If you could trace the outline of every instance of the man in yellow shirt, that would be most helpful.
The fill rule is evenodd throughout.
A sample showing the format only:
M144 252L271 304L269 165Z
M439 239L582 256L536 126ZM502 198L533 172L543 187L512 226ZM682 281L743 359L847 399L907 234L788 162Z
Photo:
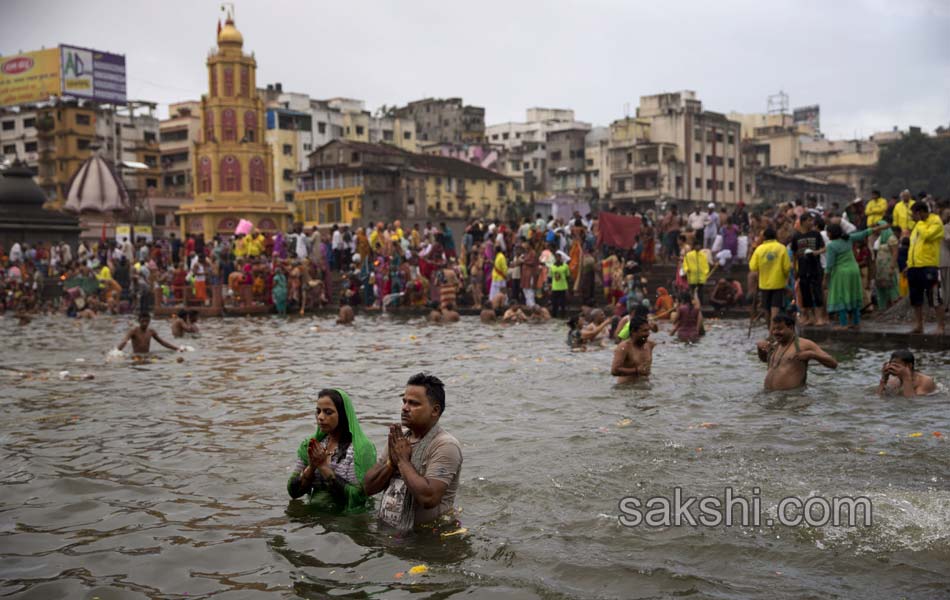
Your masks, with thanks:
M914 226L914 222L912 216L912 209L915 203L908 189L901 192L899 201L895 204L892 214L892 224L901 227L901 237L908 237Z
M686 254L683 260L683 268L692 294L699 300L701 305L703 301L702 290L707 281L710 272L708 259L702 249L704 243L698 237L693 241L692 250Z
M503 251L496 245L496 252L491 279L492 279L489 296L489 302L494 306L497 304L496 308L505 305L507 299L505 293L506 284L508 269L507 260Z
M791 264L786 247L776 240L776 231L770 227L763 232L764 242L757 247L750 260L749 267L750 272L758 275L758 287L761 293L761 307L767 311L767 326L771 328L771 319L784 309L784 293L791 268Z
M247 245L248 237L244 235L239 235L234 243L234 254L236 259L244 259L247 255Z
M938 215L930 213L927 202L921 201L913 205L912 214L916 222L910 237L910 247L907 260L907 277L909 289L910 303L914 310L916 323L912 333L923 333L923 303L926 296L929 305L935 309L937 316L937 334L945 334L945 311L938 287L939 278L938 273L940 249L944 234L943 224Z
M878 190L872 190L871 197L865 208L866 221L869 228L875 226L884 216L887 211L887 201L883 198Z

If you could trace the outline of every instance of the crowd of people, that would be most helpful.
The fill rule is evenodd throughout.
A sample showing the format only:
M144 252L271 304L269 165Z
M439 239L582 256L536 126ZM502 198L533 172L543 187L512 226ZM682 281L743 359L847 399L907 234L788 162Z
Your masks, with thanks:
M133 241L127 238L79 243L76 248L64 243L14 244L1 250L0 309L26 313L56 308L71 316L90 317L100 312L143 312L158 305L191 307L212 304L214 290L221 290L221 304L265 309L286 315L338 303L356 309L389 310L403 305L429 309L432 320L453 320L459 307L489 310L510 321L566 317L568 301L585 306L601 306L620 319L646 303L659 319L673 316L680 295L688 291L700 304L723 308L751 302L769 319L779 312L799 313L803 324L823 325L834 315L840 326L858 326L863 312L886 309L906 295L915 310L915 331L922 331L924 301L937 309L938 330L943 332L944 300L950 293L950 207L922 193L916 198L906 191L888 201L875 192L867 203L857 200L846 207L821 207L814 197L749 213L742 201L731 210L712 204L683 216L676 206L639 213L639 232L621 248L598 244L598 217L576 213L570 218L522 218L516 221L472 220L458 238L446 224L416 223L404 229L400 221L305 230L299 223L292 231L215 237L206 243L202 236ZM649 274L656 263L673 265L672 276L647 286ZM58 298L43 293L52 278L61 292ZM751 274L744 282L736 274L737 266L747 263Z

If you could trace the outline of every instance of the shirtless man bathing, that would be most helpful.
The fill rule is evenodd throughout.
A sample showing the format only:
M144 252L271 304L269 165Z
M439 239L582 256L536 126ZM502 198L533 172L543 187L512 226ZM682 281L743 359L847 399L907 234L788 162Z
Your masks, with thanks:
M630 320L629 337L616 346L610 373L618 378L616 383L626 383L635 381L650 376L652 364L652 353L656 343L648 339L652 328L647 319L640 315L636 315Z
M131 339L133 354L146 354L150 352L150 343L153 338L160 344L172 350L183 352L184 348L170 344L162 339L155 331L149 327L150 323L150 315L147 313L142 313L139 317L139 326L130 329L122 341L117 347L120 352Z
M814 360L831 369L835 369L838 363L834 358L823 350L813 341L798 337L795 331L795 319L783 312L772 318L770 329L771 340L760 340L757 345L759 359L769 365L765 380L766 391L790 390L804 386L806 382L808 362Z
M880 394L902 396L906 398L933 393L937 388L933 378L915 370L915 357L909 350L899 350L892 353L889 361L884 364L878 390Z

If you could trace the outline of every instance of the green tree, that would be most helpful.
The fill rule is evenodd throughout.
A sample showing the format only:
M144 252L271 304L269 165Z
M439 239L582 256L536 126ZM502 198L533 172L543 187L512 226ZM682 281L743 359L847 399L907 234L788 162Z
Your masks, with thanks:
M923 189L936 198L950 198L950 137L931 137L918 132L913 132L904 136L898 141L890 143L882 148L874 176L875 187L886 196L898 194L906 188L914 194Z

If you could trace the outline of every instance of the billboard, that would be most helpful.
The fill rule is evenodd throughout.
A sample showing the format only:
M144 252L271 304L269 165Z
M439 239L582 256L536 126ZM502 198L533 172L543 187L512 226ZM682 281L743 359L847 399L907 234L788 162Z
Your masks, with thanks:
M65 45L60 45L60 52L62 92L63 95L107 103L124 103L126 99L126 73L124 56L83 48Z
M816 132L820 131L820 105L813 105L793 109L793 120L795 124L803 124L810 127Z
M104 103L126 103L126 68L124 56L73 46L61 45L55 48L19 54L0 58L0 106L15 105L47 101L50 96L69 96Z
M3 57L0 57L0 106L14 105L35 102L45 101L52 95L59 95L61 90L60 71L60 52L59 47Z

